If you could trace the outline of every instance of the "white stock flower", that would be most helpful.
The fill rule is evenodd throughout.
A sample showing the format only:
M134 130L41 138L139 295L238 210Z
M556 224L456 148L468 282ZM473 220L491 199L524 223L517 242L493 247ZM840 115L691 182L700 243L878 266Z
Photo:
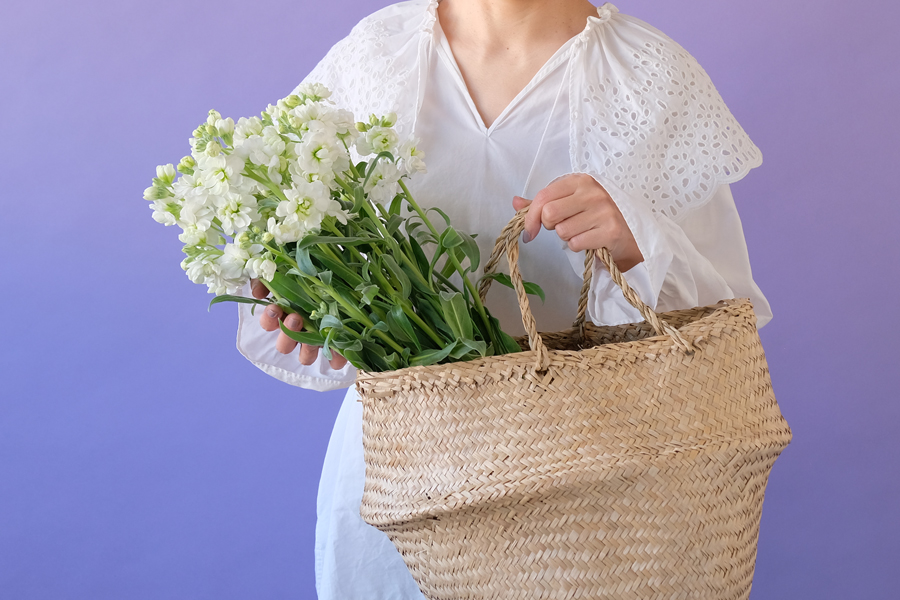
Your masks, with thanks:
M331 96L331 92L327 87L322 84L314 82L307 82L299 85L296 89L294 93L299 96L306 96L311 100L316 102L327 99Z
M174 199L167 200L155 200L151 206L153 210L152 218L157 222L167 226L175 225L178 222L176 216L180 211L180 204Z
M214 125L220 136L228 135L234 132L235 126L234 120L230 117L226 119L218 119Z
M277 266L275 262L266 256L252 258L247 262L246 271L250 278L270 281L273 279Z
M311 102L296 107L290 111L290 118L292 125L304 132L311 130L323 130L329 133L329 135L336 135L337 129L335 122L337 115L334 109L322 103Z
M176 177L176 172L175 167L171 164L167 164L165 165L161 165L156 168L157 177L161 180L167 185L171 185Z
M189 278L194 283L207 285L209 292L218 295L226 293L241 286L234 286L232 281L228 280L223 274L222 266L218 262L222 255L221 250L199 247L185 249L190 255L180 263Z
M279 221L274 217L269 217L267 224L267 231L272 234L275 242L280 245L297 241L304 236L304 232L302 227L298 220L283 221Z
M256 198L251 195L229 192L224 196L215 196L216 215L221 223L224 234L233 235L243 232L255 221L259 219L257 203Z
M175 197L182 200L186 198L198 195L205 195L208 193L201 180L194 175L182 175L173 185L173 190Z
M242 286L248 278L245 273L245 267L247 262L251 257L248 251L235 244L226 244L223 249L223 253L216 261L220 268L221 277L226 281L226 285L231 289Z
M373 169L371 176L365 186L364 191L368 194L370 199L377 203L386 204L392 200L399 191L399 187L398 182L402 174L395 164L386 160L380 160Z
M399 152L399 157L402 170L408 175L412 175L417 172L423 173L427 172L424 160L426 154L417 148L418 139L412 138L403 143L400 147Z
M336 135L349 147L355 144L360 134L356 127L356 121L352 112L342 109L335 110L334 123L336 130Z
M198 161L198 170L195 174L212 195L221 196L228 192L230 187L240 188L243 184L242 172L244 167L244 160L236 154L211 157L205 156Z
M261 134L263 129L263 125L262 120L257 117L241 117L235 126L234 131L234 136L235 144L252 136L257 136Z
M271 125L265 127L262 132L261 135L265 143L269 148L268 152L274 155L280 155L284 153L286 149L286 144L277 127Z
M253 135L245 139L235 143L235 153L246 160L248 160L254 165L277 169L280 164L280 153L277 148L268 145L263 137L257 135Z
M345 224L347 216L337 201L331 199L329 188L320 181L294 180L294 187L284 192L287 200L280 202L276 208L276 217L270 217L267 224L267 229L274 237L277 243L281 244L298 241L309 232L318 228L325 216L333 216Z
M292 166L292 173L306 173L314 175L319 179L329 182L333 180L335 173L340 173L349 168L349 154L333 133L329 133L326 129L311 129L303 137L302 141L296 145L297 159L296 167Z
M362 156L384 152L394 153L399 139L397 134L392 128L388 127L375 126L371 128L358 138L356 142L356 147L358 152Z

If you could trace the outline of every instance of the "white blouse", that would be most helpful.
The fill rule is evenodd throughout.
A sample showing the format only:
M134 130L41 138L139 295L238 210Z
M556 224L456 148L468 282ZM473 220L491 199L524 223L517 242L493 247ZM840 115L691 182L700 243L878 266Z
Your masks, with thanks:
M500 230L514 214L512 196L531 197L556 178L574 172L588 172L609 191L631 229L645 260L624 275L646 303L660 311L711 304L725 298L750 297L761 326L772 317L767 302L753 281L744 236L728 183L744 175L738 170L705 176L702 170L695 180L710 187L707 194L695 193L674 204L648 202L644 192L654 189L629 180L627 165L617 178L615 169L603 168L609 157L579 153L587 138L584 129L603 127L578 101L585 97L583 55L605 44L623 54L642 30L651 41L662 35L635 19L618 15L611 5L602 6L583 32L563 45L488 128L477 111L435 16L436 1L403 3L389 7L362 21L348 40L368 29L390 30L392 24L417 45L396 43L394 62L386 64L375 59L364 70L380 66L387 73L416 73L416 86L406 85L392 102L414 108L409 127L421 141L429 172L413 177L409 187L421 205L441 207L459 229L476 234L484 263ZM361 434L361 408L351 387L339 412L329 444L319 488L316 536L316 580L319 599L423 598L396 550L384 534L363 522L358 514L364 479ZM538 283L547 293L546 304L534 298L531 305L540 329L553 332L570 326L574 319L583 266L583 253L575 254L551 231L544 231L520 250L523 278ZM238 349L260 369L290 384L313 390L328 390L352 385L356 370L350 365L334 371L322 356L310 367L298 363L297 350L286 356L274 350L275 332L264 332L246 305L239 308ZM617 324L642 320L596 261L587 314L597 324ZM524 332L513 290L494 284L488 295L487 305L506 331L516 335ZM346 39L306 78L339 89L344 81L328 70ZM623 32L605 31L620 18ZM601 137L599 143L614 155L618 151ZM344 106L351 97L337 93L336 101ZM660 170L672 174L678 170L677 159L667 158L676 168ZM403 66L398 58L411 56L414 64ZM366 46L357 41L353 51L365 52ZM374 106L386 96L372 93ZM679 150L689 165L698 163ZM358 115L375 111L356 108ZM413 101L404 103L403 92ZM755 150L748 138L745 147Z

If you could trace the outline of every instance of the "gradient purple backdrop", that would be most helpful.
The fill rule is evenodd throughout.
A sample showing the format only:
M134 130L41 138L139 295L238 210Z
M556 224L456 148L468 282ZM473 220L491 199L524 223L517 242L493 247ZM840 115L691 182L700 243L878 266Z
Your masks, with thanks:
M387 1L219 1L35 0L0 4L0 171L2 279L6 282L0 338L0 598L17 600L314 599L313 546L316 489L325 447L343 392L318 394L286 386L258 371L234 350L235 314L231 306L205 311L208 296L180 273L176 233L153 222L141 196L157 164L177 160L187 151L187 137L212 106L233 117L252 114L287 93L356 21ZM753 599L894 600L900 588L900 446L898 274L900 212L892 179L899 155L900 5L881 1L762 0L755 2L619 0L619 8L657 25L689 49L709 71L726 101L764 153L766 164L733 188L743 218L756 279L772 303L776 319L762 331L777 395L795 439L774 467L765 503Z

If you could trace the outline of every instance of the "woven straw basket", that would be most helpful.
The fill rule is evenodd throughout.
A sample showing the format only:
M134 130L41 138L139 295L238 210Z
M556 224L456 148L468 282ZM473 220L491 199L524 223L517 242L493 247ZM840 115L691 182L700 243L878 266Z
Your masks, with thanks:
M386 373L359 373L356 386L364 409L363 432L366 475L361 517L390 536L425 596L430 599L740 599L750 595L764 492L771 466L792 437L774 397L750 302L746 299L655 315L628 287L605 248L597 252L629 300L645 317L646 323L600 328L583 321L594 252L588 252L578 318L572 330L538 335L518 269L518 238L525 220L523 210L505 228L484 271L492 271L505 251L529 338L519 341L527 351L468 362L405 369Z

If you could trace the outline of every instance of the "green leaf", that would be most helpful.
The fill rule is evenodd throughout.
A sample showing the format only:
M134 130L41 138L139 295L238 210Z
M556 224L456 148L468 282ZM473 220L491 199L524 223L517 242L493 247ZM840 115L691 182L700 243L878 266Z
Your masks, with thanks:
M415 262L421 274L426 274L429 270L429 262L419 242L414 238L410 236L409 240Z
M457 345L457 342L453 342L439 350L426 350L410 357L409 362L409 366L427 366L439 363L442 360L449 356Z
M396 370L402 368L404 366L400 357L395 351L385 357L385 361L389 368L389 370Z
M473 340L464 339L460 340L460 344L465 346L471 350L476 352L482 357L487 356L487 346L486 342L478 340L479 341Z
M291 330L286 327L283 322L280 322L281 331L291 339L302 344L307 344L317 346L322 346L326 339L318 333L309 332L305 331L297 332Z
M342 355L346 356L346 352L351 351L359 352L364 348L361 340L353 338L336 336L332 345L339 350L340 350Z
M351 264L348 260L346 263L338 261L323 253L321 255L317 253L315 258L323 264L327 268L350 285L355 286L362 282L362 280L357 271L347 266Z
M386 254L381 257L384 265L399 282L401 286L401 291L403 299L408 299L411 293L411 283L408 276L406 274L399 266L392 256Z
M310 235L297 242L298 249L306 248L320 244L330 244L344 246L357 246L363 244L369 243L378 239L373 236L368 236L364 237L358 236L351 237L337 236Z
M462 247L463 254L469 259L469 266L466 271L475 272L478 268L480 260L480 251L474 237L464 232L457 232L463 240Z
M234 302L244 304L249 304L267 306L273 302L270 300L264 300L253 298L249 298L241 296L223 294L213 298L209 304L208 311L213 305L224 302Z
M462 245L464 240L458 231L453 227L448 225L448 226L441 234L439 241L441 247L449 249Z
M440 295L442 310L446 320L455 335L459 339L473 339L473 323L463 296L458 292L441 292Z
M447 227L451 226L451 221L449 217L445 212L440 209L436 207L433 207L426 210L426 214L429 212L436 212L443 217Z
M498 320L494 316L489 316L489 321L491 325L492 333L492 338L497 344L497 349L496 354L506 354L517 353L522 351L518 343L509 335L502 331Z
M308 249L298 247L295 254L296 261L300 270L307 275L314 277L318 276L318 272L312 261Z
M424 320L449 338L455 338L455 333L447 324L440 312L427 300L417 306L417 310Z
M372 301L378 294L379 290L378 286L362 283L355 288L355 291L360 292L362 296L361 300L360 300L363 305L370 305Z
M400 306L396 306L386 314L386 321L391 334L396 340L405 344L411 344L415 347L417 351L422 350L414 328L412 324Z
M308 314L317 309L317 304L310 300L301 286L295 281L276 270L273 276L272 280L268 282L269 287L278 295L284 298L301 312Z
M516 289L509 275L497 272L483 276L482 279L491 279L503 285L512 289ZM527 294L532 295L537 295L543 303L545 300L545 293L539 285L529 282L523 282L523 286Z
M329 361L333 359L333 355L331 351L331 343L337 330L338 329L333 328L328 331L322 347L322 351L325 357Z
M397 195L392 201L389 207L388 212L389 215L400 216L401 212L403 196Z
M330 328L336 328L341 329L343 328L343 324L340 319L330 314L326 314L321 320L318 325L319 329Z
M357 214L361 211L366 200L365 194L363 188L360 186L358 186L353 189L354 195L354 202L353 206L350 211L353 214ZM360 172L364 174L365 168ZM359 163L364 165L367 163Z
M331 286L333 273L330 271L323 271L318 274L319 279L327 286Z
M385 222L385 227L389 234L394 235L398 232L400 228L404 221L403 217L399 215L395 214L388 217Z
M367 362L367 358L364 351L353 348L341 349L341 354L356 368L365 371L373 372L377 370Z

